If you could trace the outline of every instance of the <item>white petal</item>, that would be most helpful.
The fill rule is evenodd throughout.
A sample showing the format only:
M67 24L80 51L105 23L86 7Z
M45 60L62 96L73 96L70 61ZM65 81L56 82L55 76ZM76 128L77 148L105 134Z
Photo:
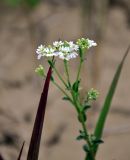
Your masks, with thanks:
M37 57L37 59L41 59L42 55L40 53Z
M88 42L89 47L88 45L89 48L93 46L97 46L97 43L92 40L88 39L87 38Z

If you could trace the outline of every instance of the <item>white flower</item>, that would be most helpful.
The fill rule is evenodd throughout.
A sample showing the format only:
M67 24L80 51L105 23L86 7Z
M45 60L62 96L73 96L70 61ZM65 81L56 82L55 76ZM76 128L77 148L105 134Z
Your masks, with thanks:
M45 46L41 45L40 45L36 51L37 55L38 54L42 52L44 52L44 50Z
M73 43L73 41L68 42L69 45L71 50L73 50L78 51L79 47L79 46Z
M37 48L36 52L38 55L37 59L38 58L39 59L43 56L44 56L45 53L44 48L45 50L45 46L41 45Z
M62 52L57 53L59 54L59 58L61 59L65 59L64 53Z
M63 46L59 48L59 51L63 52L67 53L65 52L70 52L70 47L65 47Z
M54 43L53 41L53 46L57 48L63 45L64 43L61 41L55 41Z
M50 51L48 47L46 47L45 49L44 47L44 52L47 53L51 52Z
M71 41L67 43L70 45L68 46L73 47L74 44L73 41Z
M37 48L36 53L38 54L42 54L40 53L44 51L44 47L45 46L41 45Z
M50 48L46 47L45 52L46 50L46 56L49 57L54 56L54 53L55 49L48 47Z
M41 59L42 55L40 54L38 54L37 59Z
M69 54L66 56L67 60L69 60L77 57L79 55L75 52L71 52L73 53Z
M69 60L77 57L78 55L78 53L74 52L59 52L59 57L60 59L64 59L68 61Z
M92 40L88 39L87 38L88 44L88 48L89 48L93 46L97 46L97 43Z
M55 41L54 43L53 41L53 46L50 46L50 45L46 47L47 46L40 45L36 51L36 52L38 55L38 59L39 59L44 56L48 57L55 56L59 56L59 58L67 60L69 60L77 57L78 55L77 51L79 50L79 46L73 43L73 41L67 42L68 41L61 42L63 41Z
M49 57L54 56L56 56L55 50L56 49L51 47L51 46L46 47L42 45L40 45L36 51L37 55L38 54L37 58L39 59L43 56Z
M73 48L76 52L77 51L79 50L79 46L74 44Z
M77 57L79 55L75 52L75 48L72 48L72 46L75 47L74 45L76 45L72 43L74 42L68 42L68 45L64 46L61 46L59 49L59 53L58 54L60 59L62 59L69 60Z

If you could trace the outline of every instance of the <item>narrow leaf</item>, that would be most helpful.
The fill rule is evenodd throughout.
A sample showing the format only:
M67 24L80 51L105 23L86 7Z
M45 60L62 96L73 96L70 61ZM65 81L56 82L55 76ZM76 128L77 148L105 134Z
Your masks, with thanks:
M99 139L103 136L102 135L106 119L111 105L112 99L114 95L116 88L120 75L123 65L127 55L128 55L129 49L130 51L130 46L129 46L122 60L119 65L115 74L112 82L107 95L103 106L99 116L99 118L97 122L94 134L98 140ZM96 145L95 150L95 155L97 151L99 145Z
M25 142L23 142L19 155L17 159L17 160L21 160L21 157L24 146Z
M65 96L65 97L62 98L63 100L70 101L70 98Z
M95 140L94 139L93 144L100 144L105 142L102 140Z
M81 135L80 135L75 139L78 140L84 140L85 138L85 136Z
M43 91L41 95L41 97L38 108L37 113L35 120L34 126L33 130L30 144L28 153L27 160L38 160L39 150L41 137L43 125L45 113L46 105L47 101L48 93L49 86L52 72L52 68L50 67L48 71L44 86Z
M72 87L73 91L77 93L79 88L80 81L79 80L75 82Z
M54 56L52 60L48 60L49 65L53 68L55 63L54 58Z
M85 152L89 152L89 149L87 145L85 145L87 144L83 145L83 149Z

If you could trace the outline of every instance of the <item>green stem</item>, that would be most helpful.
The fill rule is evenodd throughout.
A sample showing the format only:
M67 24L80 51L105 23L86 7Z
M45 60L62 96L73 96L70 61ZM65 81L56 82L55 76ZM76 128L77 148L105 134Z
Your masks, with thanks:
M82 65L84 61L84 59L85 53L84 55L85 50L84 49L80 49L79 51L80 57L80 61L78 69L77 77L76 81L77 80L78 82L80 74Z
M73 101L69 95L58 85L55 81L51 81L63 94L70 99L70 102L74 105Z
M81 123L83 130L85 134L85 140L87 145L88 145L90 153L91 159L91 160L95 160L93 151L91 145L90 141L88 137L88 133L87 130L83 116L82 117L80 123ZM81 114L79 103L78 103L76 98L72 90L71 94L73 99L73 102L77 111L78 115Z
M81 123L83 130L85 134L85 138L87 145L88 143L89 150L92 160L95 160L93 151L91 145L90 140L89 142L88 134L85 123L83 120Z
M83 61L84 60L80 59L80 64L79 64L77 76L76 80L78 81L79 79L80 74Z
M80 109L78 105L77 104L77 100L72 90L71 93L73 100L74 105L77 111L78 114L80 111Z
M64 60L65 71L66 73L68 83L69 87L71 85L70 81L68 68L68 64L67 60Z
M58 71L55 67L54 65L53 68L55 72L61 81L65 86L66 88L67 86L67 85L63 78L61 76Z

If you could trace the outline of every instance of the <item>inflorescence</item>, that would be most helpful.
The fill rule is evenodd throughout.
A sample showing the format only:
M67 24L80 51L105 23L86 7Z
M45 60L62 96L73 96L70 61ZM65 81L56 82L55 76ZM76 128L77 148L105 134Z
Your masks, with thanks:
M92 40L87 39L83 38L77 40L76 45L73 41L67 42L69 41L57 41L53 42L53 45L45 46L46 45L41 45L37 48L36 52L37 54L37 58L40 59L45 56L48 57L57 56L61 59L67 60L67 61L71 59L75 58L79 55L79 51L80 47L82 49L88 49L93 46L94 46L98 45Z

